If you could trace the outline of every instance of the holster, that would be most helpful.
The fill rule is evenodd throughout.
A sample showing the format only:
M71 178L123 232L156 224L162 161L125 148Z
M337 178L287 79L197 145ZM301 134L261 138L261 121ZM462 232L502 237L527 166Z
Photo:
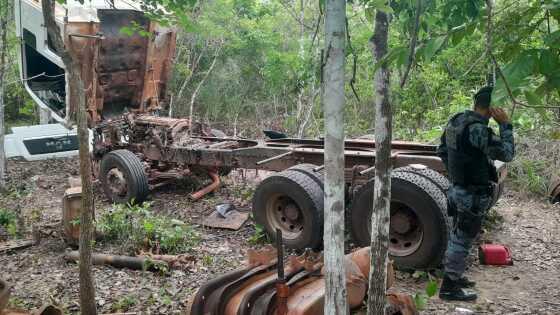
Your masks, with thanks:
M483 216L483 212L476 213L472 211L468 210L458 210L458 223L457 227L466 234L473 239L480 232L482 223Z

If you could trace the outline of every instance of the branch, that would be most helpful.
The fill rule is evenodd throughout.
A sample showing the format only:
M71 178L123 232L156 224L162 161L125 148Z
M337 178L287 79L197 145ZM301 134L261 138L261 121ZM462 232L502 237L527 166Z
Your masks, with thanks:
M288 12L299 24L303 26L309 30L313 30L313 27L306 24L305 23L304 21L299 18L298 18L296 13L292 11L293 7L293 6L287 4L283 1L280 1L280 3Z
M420 18L422 7L422 0L417 0L417 8L415 16L415 22L410 42L410 49L409 56L406 69L402 78L400 85L401 88L403 88L407 80L410 71L414 62L415 58L415 50L417 42L418 35L419 29Z
M508 83L506 78L501 69L494 55L490 54L491 58L500 77L504 83L505 86L513 105L511 110L510 117L514 117L513 116L515 112L516 105L517 105L528 108L533 108L554 109L559 109L560 107L560 106L548 105L535 105L535 106L527 104L517 100L513 94L512 90Z
M350 81L350 85L354 95L356 98L359 103L360 99L355 87L354 84L356 80L357 60L357 55L352 45L351 38L348 25L348 20L349 19L345 18L346 27L346 31L347 41L348 47L353 57L352 77Z
M214 58L210 67L203 78L199 83L196 88L191 97L189 116L191 127L189 130L189 133L192 132L193 114L194 103L197 95L200 89L212 71L215 65L222 47L221 46L217 48L214 55Z

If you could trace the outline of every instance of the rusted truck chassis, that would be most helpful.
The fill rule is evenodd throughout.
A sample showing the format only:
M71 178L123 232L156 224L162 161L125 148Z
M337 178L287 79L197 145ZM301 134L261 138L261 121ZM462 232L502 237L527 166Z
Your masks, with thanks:
M147 198L150 190L188 176L207 176L212 180L209 185L189 196L196 200L219 187L220 175L226 175L232 168L259 169L278 172L263 180L255 190L253 198L253 213L255 221L264 227L273 240L277 228L282 231L284 245L291 249L321 248L323 232L323 172L324 148L322 140L297 139L253 140L232 138L203 124L185 119L162 117L161 113L168 107L167 87L175 46L175 29L162 27L147 19L138 8L130 9L130 3L116 0L109 5L106 1L94 1L86 7L72 7L69 1L65 8L58 4L55 13L68 49L80 61L86 90L89 123L93 131L92 155L95 175L100 181L107 197L114 202L141 202ZM393 168L390 237L390 252L399 268L431 268L439 265L444 253L450 228L445 191L449 186L441 160L435 155L435 146L406 142L393 142L392 153ZM22 0L16 3L16 17L21 44L22 81L30 94L39 105L50 110L55 118L67 121L68 113L75 111L73 96L66 93L65 71L59 57L51 50L44 26L39 0ZM365 139L354 139L345 142L345 176L347 199L347 229L356 245L368 246L374 182L372 178L375 158L375 142ZM152 36L128 35L119 30L133 22L149 32ZM501 184L495 183L495 201L501 192ZM505 174L504 165L498 165L501 183Z
M253 198L253 213L255 221L262 225L273 239L277 228L283 231L285 246L297 249L320 248L322 244L323 202L323 169L324 149L322 140L297 139L253 140L217 137L218 132L200 124L191 124L189 120L130 114L121 119L105 123L94 128L94 158L99 166L97 174L108 197L115 202L143 201L151 189L187 176L208 174L213 182L201 191L212 191L217 185L218 173L226 174L228 170L235 168L268 170L279 172L264 179L256 188ZM392 151L393 167L390 240L390 250L397 266L407 268L428 268L438 266L443 256L452 219L448 218L446 193L449 183L445 176L442 162L435 154L436 146L394 141ZM375 144L372 140L357 139L345 141L345 177L347 196L348 229L357 245L366 246L369 242L371 209L374 183L372 177L375 158ZM496 183L494 201L498 198L502 185ZM501 182L505 175L505 168L499 164ZM190 195L197 200L199 192Z

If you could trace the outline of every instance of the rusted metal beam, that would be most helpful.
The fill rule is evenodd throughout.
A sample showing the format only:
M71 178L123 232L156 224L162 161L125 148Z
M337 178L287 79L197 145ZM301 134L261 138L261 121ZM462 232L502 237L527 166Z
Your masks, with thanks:
M271 157L260 161L256 162L256 165L262 165L269 162L291 155L293 152L294 151L290 151L288 152Z

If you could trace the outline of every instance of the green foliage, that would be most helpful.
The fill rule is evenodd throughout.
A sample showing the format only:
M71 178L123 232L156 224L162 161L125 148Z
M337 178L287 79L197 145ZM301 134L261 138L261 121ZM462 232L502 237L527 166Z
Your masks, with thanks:
M438 286L437 279L433 278L433 277L426 273L425 273L429 278L429 280L426 285L424 292L418 293L413 296L413 299L417 309L422 311L425 307L429 299L437 294L438 290Z
M125 250L131 251L148 250L170 254L187 252L199 242L199 235L188 225L180 221L168 218L164 216L154 214L150 209L150 203L144 203L140 205L115 205L113 209L104 213L99 220L97 225L99 229L107 239L119 242Z
M271 242L270 241L264 227L259 224L255 224L255 231L253 235L248 239L249 244L254 245L259 245L267 243Z
M114 312L125 312L129 310L138 303L138 301L135 297L131 295L127 295L127 296L121 298L117 301L111 305L111 311Z
M537 195L544 196L546 195L548 182L548 178L550 170L548 163L542 160L537 160L522 157L518 158L510 165L509 170L510 177L515 186L522 191L529 192Z
M0 208L0 225L3 226L11 237L16 237L17 235L17 218L16 214L12 211L11 210L3 209Z

